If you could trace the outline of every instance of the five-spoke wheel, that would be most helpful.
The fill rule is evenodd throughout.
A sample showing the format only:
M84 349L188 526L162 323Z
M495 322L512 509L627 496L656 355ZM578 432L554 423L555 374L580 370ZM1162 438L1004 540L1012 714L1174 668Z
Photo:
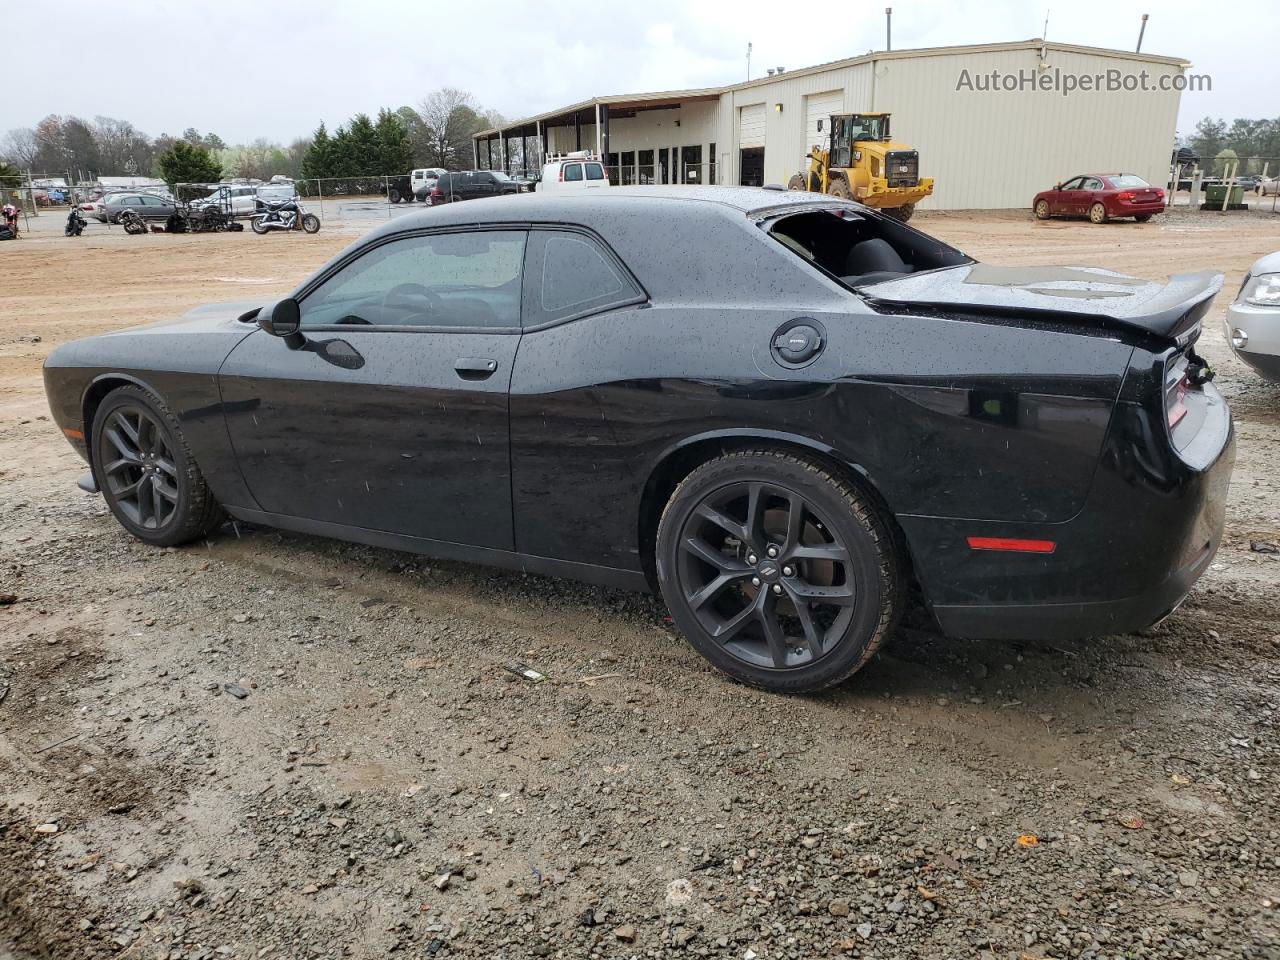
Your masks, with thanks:
M661 521L658 542L658 577L674 619L698 650L731 675L759 686L790 691L816 689L840 681L866 661L885 636L900 607L901 579L891 537L876 513L852 485L821 466L774 450L729 453L698 468L676 489Z
M167 547L205 536L220 521L220 510L188 450L175 418L159 398L140 387L130 386L111 391L98 407L92 426L92 463L96 482L113 514L128 531L148 543Z

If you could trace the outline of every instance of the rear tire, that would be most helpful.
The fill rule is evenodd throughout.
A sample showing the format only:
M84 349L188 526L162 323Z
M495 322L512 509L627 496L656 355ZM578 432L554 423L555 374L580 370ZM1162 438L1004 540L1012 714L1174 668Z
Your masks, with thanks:
M397 204L401 202L401 194L396 188L392 188L388 194L388 199L390 203Z
M139 386L127 386L108 393L95 414L91 435L93 476L111 512L127 531L142 541L157 546L174 546L204 537L220 524L223 515L189 450L176 419L159 397Z
M1050 207L1047 201L1042 199L1036 202L1034 209L1034 213L1037 220L1048 220L1050 217Z
M659 522L656 554L657 578L674 621L695 649L720 670L741 682L775 692L806 693L839 683L861 668L893 631L904 603L904 578L899 553L889 528L868 500L846 480L817 463L772 448L727 453L696 468L674 491Z
M1100 202L1095 202L1089 209L1088 217L1091 222L1095 224L1105 224L1109 218L1107 214L1105 206Z
M1135 221L1139 223L1146 223L1152 219L1152 214L1142 214L1134 216Z
M269 231L265 224L263 216L254 216L250 222L251 229L255 234L264 235Z

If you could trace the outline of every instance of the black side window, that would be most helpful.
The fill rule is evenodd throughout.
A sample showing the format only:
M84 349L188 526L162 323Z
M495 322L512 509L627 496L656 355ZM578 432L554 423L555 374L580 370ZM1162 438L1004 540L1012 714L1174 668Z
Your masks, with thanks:
M308 293L301 303L301 327L352 326L458 327L483 329L518 328L526 234L517 230L494 230L405 237L380 244L359 256Z
M594 239L584 234L561 231L535 231L531 234L526 272L534 282L526 284L525 326L567 318L635 301L642 296L641 291L611 255Z

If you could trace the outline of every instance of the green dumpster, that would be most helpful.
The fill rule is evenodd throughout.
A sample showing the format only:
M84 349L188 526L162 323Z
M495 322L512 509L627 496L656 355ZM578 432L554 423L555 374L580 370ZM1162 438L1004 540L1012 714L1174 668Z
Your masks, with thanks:
M1227 194L1228 188L1225 184L1213 184L1205 186L1205 205L1211 207L1221 207L1223 201ZM1230 196L1227 202L1229 207L1243 203L1244 186L1231 186L1230 191Z

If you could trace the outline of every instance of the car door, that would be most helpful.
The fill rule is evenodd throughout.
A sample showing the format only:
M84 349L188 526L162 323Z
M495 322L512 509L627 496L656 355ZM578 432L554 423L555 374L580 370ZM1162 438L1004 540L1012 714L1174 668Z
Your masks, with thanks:
M587 189L609 186L609 182L606 176L603 165L598 162L589 162L584 164L585 170L585 185Z
M259 330L240 342L221 368L219 382L228 431L247 486L263 512L317 522L500 549L512 549L508 405L509 382L520 335L521 288L526 230L462 230L394 234L370 244L303 291L299 304L305 343L298 350Z
M1075 177L1063 183L1059 189L1054 192L1051 202L1052 212L1056 215L1075 215L1077 202L1074 196L1082 181L1083 177Z
M1094 202L1099 201L1105 202L1105 184L1097 178L1088 177L1083 178L1080 191L1079 213L1086 216Z
M584 184L583 163L567 163L562 165L561 177L561 181L572 189L581 188Z

